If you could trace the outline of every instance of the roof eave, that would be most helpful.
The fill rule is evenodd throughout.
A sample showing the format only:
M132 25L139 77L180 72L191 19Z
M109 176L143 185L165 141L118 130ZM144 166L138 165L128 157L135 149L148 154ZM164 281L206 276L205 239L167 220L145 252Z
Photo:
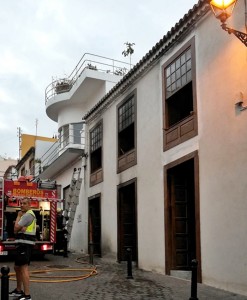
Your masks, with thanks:
M111 90L90 110L81 118L87 122L101 109L99 108L104 108L111 99L116 97L132 83L152 65L156 61L176 43L189 31L193 28L193 27L210 9L210 7L207 0L201 0L181 18L178 23L167 32L160 41L156 43L154 47L132 68Z

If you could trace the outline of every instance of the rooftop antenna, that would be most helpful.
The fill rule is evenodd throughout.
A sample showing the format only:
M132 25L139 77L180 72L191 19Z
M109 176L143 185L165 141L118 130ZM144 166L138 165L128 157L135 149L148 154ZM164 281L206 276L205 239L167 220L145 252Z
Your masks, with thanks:
M17 134L19 146L19 161L21 158L21 136L22 132L20 127L17 127Z
M35 121L36 131L36 137L37 135L37 131L38 123L38 119L36 117Z

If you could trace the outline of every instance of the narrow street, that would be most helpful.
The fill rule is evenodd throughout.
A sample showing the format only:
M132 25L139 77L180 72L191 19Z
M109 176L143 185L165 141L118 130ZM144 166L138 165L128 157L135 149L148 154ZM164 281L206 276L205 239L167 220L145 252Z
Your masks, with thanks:
M143 300L150 299L155 300L159 299L176 300L189 300L190 296L190 281L182 280L151 272L142 271L133 267L133 279L127 279L127 268L126 263L118 263L112 259L106 259L94 258L94 262L95 266L91 266L88 262L88 257L83 257L78 254L69 253L69 257L65 258L61 256L47 255L44 260L33 260L29 268L32 273L31 294L33 300L52 299L56 299L63 300L68 299L73 300L77 299L94 300L118 300L122 299L137 300ZM198 285L198 299L202 300L206 299L215 300L222 299L226 300L230 299L237 300L247 300L247 297L242 296L220 290L203 285ZM9 265L11 274L13 271L13 261L8 260L1 258L1 266ZM12 281L12 275L9 284L9 290L15 289L15 281ZM90 275L90 273L94 273L96 268L97 274L82 280L82 278ZM46 282L38 282L40 281L48 281Z

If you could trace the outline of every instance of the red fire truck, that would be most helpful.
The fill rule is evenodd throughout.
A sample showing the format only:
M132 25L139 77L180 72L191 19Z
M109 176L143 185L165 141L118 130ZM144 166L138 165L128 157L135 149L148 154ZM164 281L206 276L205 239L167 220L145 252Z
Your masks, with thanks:
M14 231L14 224L17 214L20 209L20 200L24 197L29 197L31 200L31 207L37 218L37 222L36 243L34 247L34 252L42 255L53 250L54 244L56 243L57 215L58 208L61 204L62 200L57 197L58 192L56 184L43 184L40 182L35 182L29 181L29 179L25 177L21 177L17 180L8 180L0 178L0 256L5 256L14 253L16 247Z

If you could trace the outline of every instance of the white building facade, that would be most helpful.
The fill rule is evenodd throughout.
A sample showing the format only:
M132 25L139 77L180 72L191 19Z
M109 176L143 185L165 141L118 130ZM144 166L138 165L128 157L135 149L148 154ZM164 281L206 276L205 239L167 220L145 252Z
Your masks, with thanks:
M126 249L131 247L133 258L140 268L180 277L190 270L192 258L198 259L198 277L200 282L247 296L247 242L245 236L247 225L246 197L247 189L245 174L247 169L246 153L247 149L247 140L244 133L247 126L246 111L239 109L237 102L247 100L247 49L238 39L223 32L209 10L208 1L200 0L119 82L114 75L87 68L69 91L58 94L54 93L46 102L47 115L58 123L59 131L70 124L83 122L82 131L83 146L79 149L70 145L60 156L64 157L56 168L56 160L45 171L44 177L54 179L66 189L70 181L70 174L75 166L83 169L83 181L70 244L73 250L88 252L89 242L93 242L95 255L111 256L120 262L126 260ZM239 0L229 24L243 31L245 2Z

